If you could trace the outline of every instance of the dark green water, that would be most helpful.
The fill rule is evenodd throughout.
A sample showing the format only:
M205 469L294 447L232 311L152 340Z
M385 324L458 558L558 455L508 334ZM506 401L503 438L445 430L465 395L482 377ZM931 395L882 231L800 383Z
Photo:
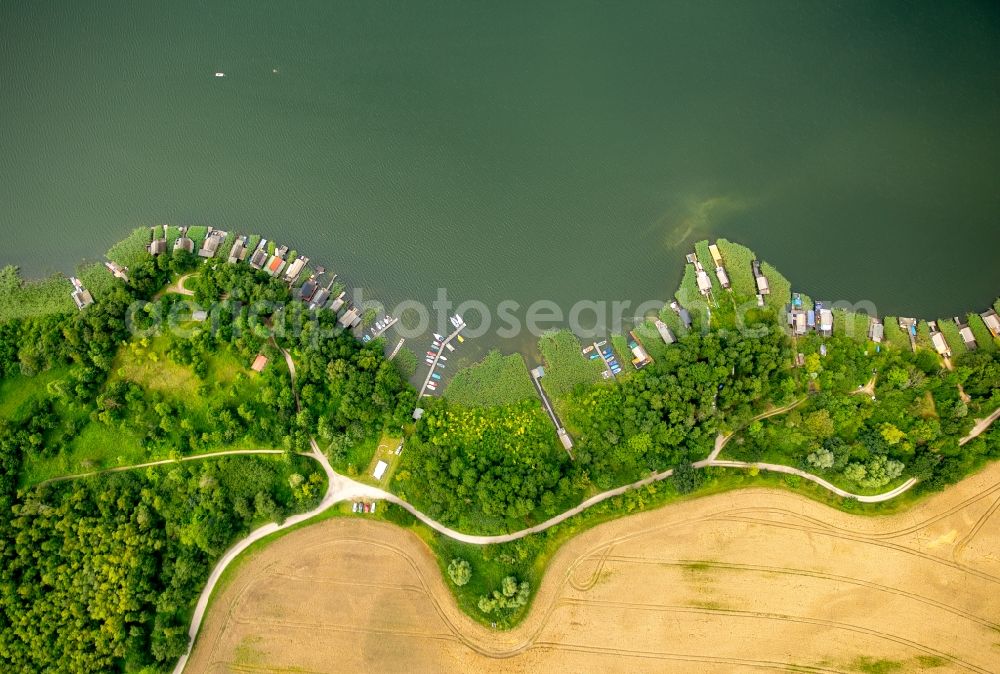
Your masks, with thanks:
M1000 7L994 2L562 2L195 2L3 2L0 15L0 263L17 263L29 274L71 270L80 258L96 256L135 225L203 223L261 233L291 244L387 302L431 299L439 286L457 299L573 302L582 299L647 299L667 296L676 286L690 241L723 235L750 245L814 297L874 301L881 312L939 316L982 307L1000 292Z

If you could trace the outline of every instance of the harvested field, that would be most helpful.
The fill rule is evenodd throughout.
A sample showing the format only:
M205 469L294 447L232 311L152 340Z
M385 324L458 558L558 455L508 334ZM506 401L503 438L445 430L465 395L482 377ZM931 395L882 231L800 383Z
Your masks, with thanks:
M335 518L292 533L256 553L214 601L188 666L188 672L259 671L470 671L474 672L759 671L849 672L854 671L997 671L1000 655L1000 466L996 464L904 513L880 519L846 515L790 493L760 489L739 491L679 504L602 525L575 538L555 556L528 620L513 632L495 633L460 614L427 547L412 534L387 523Z

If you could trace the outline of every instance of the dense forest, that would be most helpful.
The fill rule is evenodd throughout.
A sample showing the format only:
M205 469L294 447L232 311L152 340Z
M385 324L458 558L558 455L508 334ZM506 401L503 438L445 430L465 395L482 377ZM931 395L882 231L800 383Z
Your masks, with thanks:
M418 424L395 480L395 488L422 510L448 524L479 533L495 533L523 528L578 503L586 493L637 480L650 472L690 462L709 454L717 430L722 424L740 425L769 401L785 401L796 389L786 365L791 356L785 335L772 324L759 321L745 331L720 331L702 335L692 332L679 341L663 358L617 383L602 383L589 387L578 387L563 401L570 414L565 421L576 440L572 461L557 441L550 422L536 401L473 409L448 405L448 401L432 402Z
M752 423L727 446L724 456L746 461L762 461L794 466L820 475L846 489L861 493L876 493L909 476L920 478L919 489L936 489L959 478L980 463L984 456L999 455L990 433L962 448L958 441L972 429L975 415L983 416L1000 406L1000 357L995 350L985 348L958 356L954 369L942 368L938 356L927 350L881 350L876 354L866 353L866 346L850 338L835 336L821 341L814 337L798 341L806 362L799 372L810 394L803 404L779 417ZM870 388L859 388L861 382L875 384Z

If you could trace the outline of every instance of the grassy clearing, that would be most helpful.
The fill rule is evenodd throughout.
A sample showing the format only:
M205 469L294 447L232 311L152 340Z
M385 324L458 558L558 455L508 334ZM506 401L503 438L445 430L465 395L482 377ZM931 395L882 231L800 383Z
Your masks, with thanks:
M917 325L917 330L916 341L918 348L924 348L936 352L931 339L929 326L927 320L920 320Z
M580 342L573 333L566 331L559 331L543 335L539 342L539 348L545 362L545 375L541 381L548 395L555 397L571 392L576 386L590 384L600 380L604 368L599 359L591 360L582 355Z
M756 284L752 270L752 261L755 257L753 251L746 247L729 241L725 239L718 239L716 243L723 258L724 265L728 274L734 295L744 299L755 297L757 293Z
M868 342L869 320L869 316L866 314L848 311L843 309L832 309L834 320L834 333L846 336L861 342Z
M148 255L147 245L151 242L151 231L147 226L133 230L129 236L111 247L105 255L108 259L125 267L131 267L137 264Z
M370 436L349 445L342 452L338 453L331 451L331 447L327 447L326 453L335 469L346 474L351 477L361 478L364 474L364 470L370 463L380 443L380 436Z
M957 357L967 352L967 348L959 332L959 328L952 319L941 319L937 321L938 326L950 348L954 357Z
M457 372L444 391L444 396L451 401L468 407L504 405L532 398L537 395L526 365L522 356L517 353L505 356L497 350L493 350L479 362Z
M687 332L687 328L683 324L679 316L668 306L664 306L659 313L660 320L664 322L675 336L678 338Z
M905 331L899 326L898 317L886 317L884 320L884 329L885 341L889 344L901 350L910 350L911 347L909 338Z
M58 274L41 280L26 282L21 278L18 268L14 266L7 266L0 270L0 322L14 319L58 313L69 313L77 310L71 296L72 286L68 278Z
M122 282L112 275L102 263L93 263L91 264L82 266L78 269L77 274L84 286L91 294L95 300L99 300L110 292L115 285Z
M761 268L762 272L767 279L770 292L765 298L766 305L779 312L783 312L791 300L791 285L787 278L774 267L767 262L762 262Z
M400 462L401 454L396 454L396 449L404 442L402 437L383 434L378 440L367 467L358 479L369 484L382 488L387 488ZM376 480L374 476L375 468L379 460L387 462L388 467L381 480Z
M967 315L967 322L977 342L979 348L992 351L997 349L1000 341L993 337L982 318L978 313L972 312Z
M32 401L41 399L59 393L54 387L59 387L64 378L68 375L69 367L51 369L30 377L19 375L0 380L0 418L18 420L23 418L22 408Z
M634 329L635 334L639 337L643 345L650 356L655 361L665 356L667 350L671 347L664 342L652 320L647 320L642 323L637 325ZM671 332L677 337L678 333L671 328Z
M194 242L194 252L196 253L202 246L207 234L207 227L203 226L191 226L188 230L188 237Z
M613 350L622 369L618 377L630 375L636 371L634 367L631 363L632 357L631 350L628 345L628 340L623 334L611 334L611 342Z

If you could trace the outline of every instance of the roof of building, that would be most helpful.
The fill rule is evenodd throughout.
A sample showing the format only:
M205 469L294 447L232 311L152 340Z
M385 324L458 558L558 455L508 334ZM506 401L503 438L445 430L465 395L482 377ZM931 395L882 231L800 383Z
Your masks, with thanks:
M982 318L987 327L994 336L1000 336L1000 318L994 310L991 309L981 315Z
M655 325L663 341L668 344L673 343L675 339L668 326L662 320L656 319Z
M328 289L322 287L315 295L312 299L312 306L321 306L328 300L330 293Z
M194 251L194 242L184 233L174 243L173 250L184 250L190 253Z
M700 292L705 293L711 290L712 286L711 281L707 274L704 270L699 270L696 275L697 279L697 285Z
M720 252L716 244L709 244L709 252L713 259L714 263L717 267L723 265L723 260Z
M280 271L284 264L284 260L280 256L275 255L269 260L267 267L268 272L273 276L277 274Z
M299 295L302 299L307 301L311 299L317 288L316 280L310 279L303 284L299 290Z
M388 463L383 460L379 460L373 472L373 477L377 480L381 480L385 473L388 468Z
M946 355L949 351L948 345L942 333L940 332L936 332L931 335L932 343L939 354Z
M352 307L341 316L338 321L341 326L346 328L348 327L352 327L361 321L360 313L356 307Z
M267 357L261 354L258 354L253 362L250 369L256 372L261 372L265 367L268 362Z
M72 292L71 295L78 309L82 310L94 302L92 295L89 291L81 287L81 288Z
M819 310L819 325L821 330L827 331L832 330L833 324L833 319L832 310L823 308Z
M769 286L766 277L762 275L755 276L755 278L758 290L760 294L769 294Z
M217 251L218 247L224 239L223 232L213 231L208 235L203 243L202 247L198 252L198 256L209 258L214 257Z
M288 267L285 272L285 276L288 281L294 281L298 276L306 263L307 259L302 257L299 257L294 260Z
M262 268L267 259L267 251L262 248L256 250L252 256L250 261L250 265L258 269Z
M968 345L975 345L976 341L973 332L969 326L965 326L960 329L959 332L964 342Z
M870 327L870 336L872 340L877 343L881 342L884 337L884 326L881 321L873 321Z
M344 297L347 292L342 292L338 297L334 299L330 306L331 311L335 313L339 311L343 307L345 303Z
M148 247L150 254L154 255L159 255L165 253L167 249L167 243L166 239L161 238L157 239L153 239Z

